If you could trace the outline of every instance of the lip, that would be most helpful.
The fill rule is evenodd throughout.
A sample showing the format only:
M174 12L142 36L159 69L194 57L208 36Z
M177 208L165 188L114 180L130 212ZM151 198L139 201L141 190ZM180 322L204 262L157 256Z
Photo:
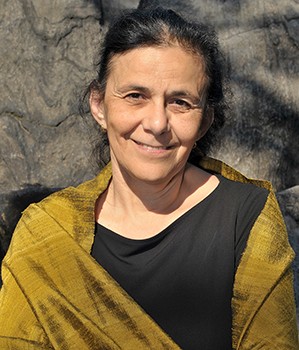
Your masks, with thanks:
M138 148L148 152L155 153L163 153L172 149L173 148L172 146L156 145L152 145L144 143L134 140L133 141L138 147Z

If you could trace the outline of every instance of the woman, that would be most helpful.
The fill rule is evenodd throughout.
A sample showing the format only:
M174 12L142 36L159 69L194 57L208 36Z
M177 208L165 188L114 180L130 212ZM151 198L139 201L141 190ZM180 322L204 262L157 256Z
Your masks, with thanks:
M106 36L97 78L90 86L90 111L108 138L111 161L96 178L75 188L67 188L28 208L19 223L3 265L3 285L0 302L0 348L7 349L289 349L298 348L291 267L294 254L289 245L281 215L270 185L264 182L249 180L224 164L203 156L213 132L223 123L223 94L217 42L213 34L203 26L187 22L172 11L159 8L151 11L138 10L125 14L113 24Z

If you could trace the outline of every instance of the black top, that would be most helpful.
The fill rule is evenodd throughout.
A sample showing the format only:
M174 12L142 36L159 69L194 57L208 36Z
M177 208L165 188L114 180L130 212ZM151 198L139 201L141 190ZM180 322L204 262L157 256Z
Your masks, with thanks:
M231 302L235 270L246 244L249 233L267 198L268 191L249 184L234 182L219 176L220 184L211 194L180 217L165 229L153 237L141 240L128 239L113 232L99 224L96 225L96 234L91 254L111 275L161 327L182 349L213 350L231 349L231 329L232 323Z

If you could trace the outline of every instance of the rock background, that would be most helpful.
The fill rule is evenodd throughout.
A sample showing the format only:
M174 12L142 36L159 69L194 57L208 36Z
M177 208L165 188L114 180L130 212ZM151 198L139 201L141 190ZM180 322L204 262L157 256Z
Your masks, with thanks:
M29 204L60 188L78 183L92 177L95 172L90 156L92 147L90 141L96 137L89 125L82 121L78 113L78 101L88 83L95 75L94 66L102 37L111 16L126 8L137 8L139 1L81 0L0 0L0 74L1 78L0 93L1 98L0 113L0 260L7 249L13 229L23 209ZM299 144L298 140L299 122L298 112L299 108L298 88L299 54L299 3L295 0L225 0L157 1L141 0L139 6L151 6L158 4L169 7L213 25L219 33L220 43L227 58L233 93L230 118L219 139L219 145L211 154L235 167L248 176L271 180L276 189L288 228L291 243L299 255ZM295 270L297 298L299 306L299 260L297 255Z

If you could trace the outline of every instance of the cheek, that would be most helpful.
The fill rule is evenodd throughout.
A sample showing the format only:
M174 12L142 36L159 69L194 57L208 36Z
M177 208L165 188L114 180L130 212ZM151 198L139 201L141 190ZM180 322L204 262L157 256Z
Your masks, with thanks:
M110 111L106 114L107 134L111 145L115 142L119 144L123 142L129 138L131 133L135 130L136 126L136 121L135 123L133 118L123 113L119 110Z
M124 120L124 119L122 111L115 106L116 107L111 106L107 107L106 105L105 112L105 118L107 126L107 132L111 132L113 131L115 132L122 129L124 123L121 122Z
M174 129L177 136L181 141L183 143L187 145L191 144L193 145L195 141L196 141L199 135L200 123L199 119L190 121L178 124Z

